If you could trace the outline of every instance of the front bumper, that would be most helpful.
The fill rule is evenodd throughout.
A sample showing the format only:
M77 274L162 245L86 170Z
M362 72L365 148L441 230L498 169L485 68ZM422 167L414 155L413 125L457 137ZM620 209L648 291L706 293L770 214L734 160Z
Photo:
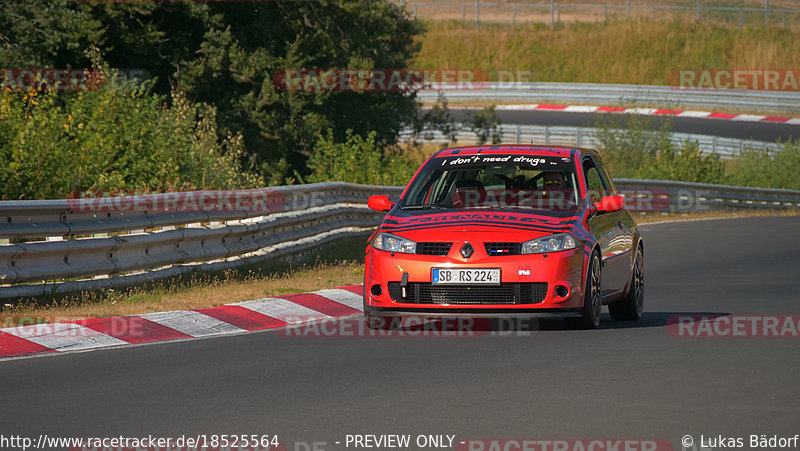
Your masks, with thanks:
M369 315L385 317L409 317L437 319L455 317L471 317L485 319L500 319L517 318L521 319L536 318L553 318L580 317L580 310L576 308L550 309L541 308L535 309L524 309L520 308L510 309L481 309L459 308L447 307L446 309L439 305L439 308L431 309L416 309L400 310L393 308L375 308Z
M533 313L563 315L574 311L582 306L583 292L584 250L580 248L555 253L500 256L490 256L478 251L468 259L464 259L456 252L451 252L446 256L435 256L386 252L370 247L366 259L365 289L368 306L377 314L388 314L392 312L414 314L428 314L432 316L474 314L495 314L506 316L510 313L517 312L523 315ZM501 272L501 286L486 285L436 286L431 284L432 268L453 268L480 269L499 268ZM405 278L406 289L400 292L399 288ZM453 248L457 249L462 243L455 243ZM475 249L479 249L481 244L476 242Z

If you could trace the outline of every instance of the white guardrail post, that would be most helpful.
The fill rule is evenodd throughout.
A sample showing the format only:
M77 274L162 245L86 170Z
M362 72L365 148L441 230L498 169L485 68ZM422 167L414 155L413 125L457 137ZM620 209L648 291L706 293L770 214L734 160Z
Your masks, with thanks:
M206 191L95 199L27 201L0 201L0 263L0 299L91 289L131 286L196 270L221 270L282 257L296 257L334 239L368 233L376 227L384 215L366 208L366 198L374 194L385 194L397 200L403 187L372 186L334 182L236 191ZM753 208L800 208L800 191L739 187L667 181L618 179L615 185L626 196L629 209L636 211L664 211L677 212Z

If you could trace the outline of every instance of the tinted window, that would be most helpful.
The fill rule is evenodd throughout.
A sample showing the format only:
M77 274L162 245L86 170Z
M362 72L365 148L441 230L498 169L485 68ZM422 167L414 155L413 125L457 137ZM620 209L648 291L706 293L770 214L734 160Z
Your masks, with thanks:
M408 209L431 208L439 209L490 208L574 209L577 205L577 181L573 159L549 156L480 154L476 155L441 157L429 161L413 182L400 204L401 208Z
M615 186L611 177L607 169L601 159L591 158L594 162L600 173L606 188L606 192L610 195L615 195L616 191Z
M598 202L605 196L611 194L607 187L608 186L600 172L592 159L587 157L583 163L584 173L591 202Z

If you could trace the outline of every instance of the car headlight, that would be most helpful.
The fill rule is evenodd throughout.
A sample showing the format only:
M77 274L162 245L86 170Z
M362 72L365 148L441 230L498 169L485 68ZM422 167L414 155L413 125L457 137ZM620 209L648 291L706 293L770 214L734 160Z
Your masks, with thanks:
M562 251L578 247L578 240L570 234L566 233L560 233L539 238L522 243L522 254L531 254Z
M410 240L394 235L387 233L379 233L373 241L373 247L380 250L401 253L416 253L416 243Z

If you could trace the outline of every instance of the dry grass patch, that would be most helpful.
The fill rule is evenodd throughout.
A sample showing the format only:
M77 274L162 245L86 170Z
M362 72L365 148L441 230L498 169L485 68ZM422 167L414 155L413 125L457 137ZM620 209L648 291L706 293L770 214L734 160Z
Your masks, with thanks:
M438 151L448 147L448 144L430 142L426 142L422 142L415 144L407 142L402 142L397 145L398 150L406 154L407 156L421 165L425 160Z
M703 0L703 6L719 6L753 8L764 8L764 0L725 0L710 2ZM696 0L631 0L632 6L661 6L665 5L689 7L694 8L696 5ZM557 4L561 5L576 4L580 4L615 5L623 7L627 6L627 0L557 0ZM506 0L480 0L482 6L485 4L529 3L543 5L549 9L549 3L545 0L516 0L513 2ZM789 9L797 9L798 5L796 0L770 0L770 9L777 9L782 8ZM429 0L415 0L406 2L407 6L416 3L422 3ZM469 3L470 0L462 0L461 3Z
M474 69L486 71L496 80L500 71L529 71L532 75L527 81L618 83L666 85L674 71L701 69L794 69L800 67L800 32L776 28L752 27L738 28L678 21L613 20L607 23L582 23L562 25L552 29L542 24L509 25L505 24L487 24L476 29L473 24L453 21L429 22L427 32L420 39L421 49L412 67L423 69Z
M500 23L518 23L535 22L549 24L551 20L550 3L539 0L518 0L511 2L504 0L481 0L479 14L482 25L489 22ZM552 19L562 23L585 22L599 22L609 20L618 20L627 18L627 0L558 0ZM679 20L694 22L696 18L696 0L632 0L631 17L660 21ZM431 2L427 0L415 0L405 3L408 12L426 20L438 21L449 20L459 20L474 24L475 14L474 4L468 1L456 2ZM701 22L712 23L729 27L740 27L739 11L712 11L705 9L711 7L744 8L764 8L764 0L740 0L708 2L704 0ZM796 14L786 14L773 12L770 17L770 24L774 27L800 28L800 20ZM760 26L764 24L764 13L759 11L744 11L741 18L743 26ZM770 10L783 9L798 10L797 0L770 0ZM660 6L680 7L682 9L665 9Z

